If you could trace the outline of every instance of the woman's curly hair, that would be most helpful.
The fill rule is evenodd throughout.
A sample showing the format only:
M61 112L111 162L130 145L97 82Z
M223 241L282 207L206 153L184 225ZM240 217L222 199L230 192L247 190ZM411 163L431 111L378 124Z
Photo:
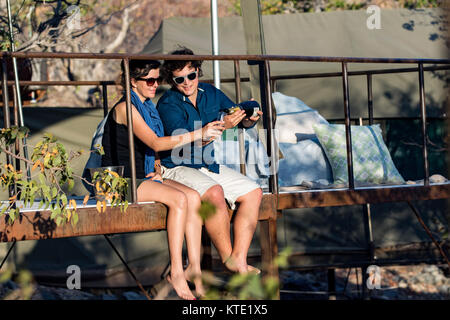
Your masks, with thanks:
M161 64L159 61L155 60L130 60L129 62L129 66L130 80L132 79L136 79L141 77L145 77L152 69L156 69L160 68ZM124 91L125 89L125 71L124 62L122 59L121 66L122 73L121 78L121 84Z
M189 65L198 70L198 77L204 76L201 68L203 61L199 60L165 60L160 70L162 78L169 84L174 84L172 79L174 71L183 69L185 66ZM176 50L168 54L175 55L194 55L193 51L187 47L179 46L180 47Z

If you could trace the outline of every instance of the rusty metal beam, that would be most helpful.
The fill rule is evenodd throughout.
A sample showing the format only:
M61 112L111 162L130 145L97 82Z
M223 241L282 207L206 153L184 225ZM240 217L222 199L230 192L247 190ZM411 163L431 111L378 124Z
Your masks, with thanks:
M208 61L215 60L231 60L280 61L300 61L323 62L371 63L403 63L408 64L412 63L437 64L450 64L450 59L429 59L407 58L375 58L353 57L305 56L279 55L171 55L157 54L153 55L139 54L117 54L113 53L109 54L101 53L66 53L62 52L58 53L50 52L2 52L2 57L31 58L57 58L80 59L115 59L146 60L150 59L157 60L204 60Z
M307 191L280 193L278 199L278 210L296 208L322 207L335 206L357 205L359 204L407 201L424 200L432 200L450 198L450 183L427 186L420 185L410 186L385 187L363 188L358 188L354 190L347 189L335 190L309 190Z
M35 85L46 86L79 86L114 85L120 85L120 81L97 81L93 80L79 81L58 81L54 80L42 81L37 81L20 81L21 86ZM302 79L317 78L338 77L342 77L342 72L334 72L332 73L318 73L294 75L271 76L270 79L274 83L279 80L287 80ZM393 68L391 69L364 70L348 72L348 76L374 75L385 74L400 73L419 72L418 68ZM450 66L431 66L422 68L425 71L430 71L449 70ZM220 79L222 83L235 83L237 79L233 78ZM240 77L240 82L249 82L251 78L247 77ZM204 79L201 81L208 83L213 83L213 80ZM14 81L11 80L7 81L8 86L14 85Z
M9 242L13 241L49 239L92 235L161 230L166 228L166 208L163 204L157 203L150 203L146 204L133 204L129 206L126 212L121 212L119 208L114 208L108 207L105 213L99 213L95 207L83 208L78 208L77 212L79 216L79 221L74 227L69 223L59 226L50 218L51 213L49 210L26 212L21 212L20 217L11 225L8 224L8 218L6 214L0 218L0 242Z
M116 208L108 207L106 213L98 213L95 207L85 208L78 208L79 220L77 225L66 224L58 227L50 218L51 211L42 211L22 212L20 218L15 221L13 225L7 224L8 216L3 216L0 220L0 242L48 239L80 236L161 230L166 229L166 219L167 209L162 203L147 203L145 204L131 204L125 213ZM450 183L440 185L401 187L388 187L368 189L315 191L280 193L277 200L276 194L264 194L260 208L259 220L277 219L277 210L312 207L338 206L388 202L441 199L450 197Z
M130 204L126 212L121 212L119 208L108 207L105 213L99 213L95 207L81 208L76 209L79 216L79 222L73 227L69 222L58 227L54 221L50 219L51 212L49 210L21 212L20 216L11 226L7 222L9 218L6 214L0 218L0 242L49 239L92 235L109 234L163 230L166 228L166 223L167 207L160 203L141 203L137 204ZM276 207L275 203L276 197L271 194L266 194L263 198L260 208L259 220L266 220L270 218L276 218Z
M66 224L58 227L50 218L51 211L42 211L22 212L20 218L15 221L13 225L7 224L8 216L3 216L0 220L0 242L47 239L93 235L162 230L166 229L166 219L167 209L162 203L146 203L144 204L131 204L125 213L116 208L108 207L106 213L99 213L95 207L85 208L78 208L79 220L77 225ZM297 208L336 206L355 205L369 203L375 203L422 200L432 200L450 198L450 183L427 186L407 186L390 187L332 190L281 193L277 196L273 194L264 194L260 208L259 221L263 221L277 218L279 210Z

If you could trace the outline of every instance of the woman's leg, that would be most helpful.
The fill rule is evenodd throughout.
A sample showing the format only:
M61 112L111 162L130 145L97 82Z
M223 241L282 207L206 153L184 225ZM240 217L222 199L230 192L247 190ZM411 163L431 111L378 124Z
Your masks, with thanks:
M198 192L182 184L172 180L166 179L164 183L184 193L187 199L187 212L185 232L186 242L188 254L189 264L185 271L186 279L194 282L196 288L197 294L201 296L205 295L205 291L202 283L201 272L201 242L202 220L199 214L199 210L201 203L200 196Z
M189 288L185 278L182 261L182 249L184 237L186 219L187 203L187 199L184 193L170 186L153 181L147 180L140 185L137 191L137 200L142 202L145 201L158 201L168 206L167 229L171 268L170 281L179 297L190 300L195 298Z

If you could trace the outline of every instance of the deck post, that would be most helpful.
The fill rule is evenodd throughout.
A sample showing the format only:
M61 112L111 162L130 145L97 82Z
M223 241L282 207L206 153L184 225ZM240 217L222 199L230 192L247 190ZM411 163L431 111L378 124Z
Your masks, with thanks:
M343 61L342 66L342 70L343 92L344 103L345 123L346 144L347 150L347 154L348 176L348 185L350 189L354 189L355 185L354 186L353 166L352 147L351 126L351 122L349 100L348 72L347 63Z
M372 82L372 74L368 73L367 76L367 81L368 99L368 109L369 125L372 125L373 123L373 101Z
M107 89L107 85L106 83L102 83L102 91L103 105L104 117L106 117L108 113L108 104Z
M246 175L245 156L245 129L240 129L239 131L238 129L239 150L240 166L240 170L241 174ZM234 60L234 64L235 86L235 93L236 97L235 100L238 105L241 101L241 86L240 71L240 67L239 60Z
M422 130L422 134L423 142L422 140L423 154L424 180L424 185L429 186L429 167L428 163L427 140L427 127L426 120L427 122L426 111L425 99L424 78L424 72L423 63L419 62L419 82L420 98L421 118Z
M212 271L213 266L212 247L212 243L211 239L208 234L204 225L202 227L202 232L201 241L202 247L201 268L203 269Z
M8 84L7 86L8 79L7 66L6 58L2 57L2 87L3 107L4 127L10 129L11 125L9 103ZM6 155L6 160L7 164L12 164L12 156L10 155ZM15 187L11 185L9 188L9 196L13 196L14 194L14 189ZM7 150L10 151L10 147L6 146Z
M331 268L327 270L328 289L328 300L336 300L336 284L335 269L333 268Z
M279 278L279 273L278 268L275 264L274 261L278 254L277 233L277 223L276 218L272 217L270 219L264 220L259 221L260 231L261 258L262 264L264 277L265 276L273 277L277 279ZM278 299L279 297L279 291L278 293Z
M127 121L128 134L129 148L130 165L131 175L131 200L132 204L137 203L137 192L136 175L136 171L134 143L134 139L132 118L131 95L130 81L129 64L129 59L127 58L122 60L124 64L125 82L126 101Z

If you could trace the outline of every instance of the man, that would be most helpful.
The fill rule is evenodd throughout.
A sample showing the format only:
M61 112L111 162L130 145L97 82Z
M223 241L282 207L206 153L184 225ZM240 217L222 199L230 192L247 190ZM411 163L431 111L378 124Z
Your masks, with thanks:
M225 266L231 271L242 273L253 272L260 273L258 269L247 264L247 255L257 223L262 194L260 186L242 174L225 166L217 164L214 160L214 153L211 141L206 138L202 146L192 146L194 150L183 150L183 158L181 163L176 152L168 152L161 154L161 161L163 177L180 182L196 190L200 193L202 200L206 200L216 205L216 214L205 221L205 227ZM203 61L195 60L189 61L167 60L161 69L164 79L173 86L158 101L157 108L164 125L166 135L172 135L174 131L182 129L192 131L198 127L219 119L221 112L236 105L224 93L213 86L205 83L199 83L199 78L202 74L201 65ZM238 125L245 127L251 127L258 121L263 112L259 111L256 117L246 118L243 109L223 117L225 129L233 128ZM226 200L233 209L237 202L239 206L234 221L234 240L232 246L230 234L230 219L228 213ZM194 55L189 48L181 48L170 54L179 55Z

